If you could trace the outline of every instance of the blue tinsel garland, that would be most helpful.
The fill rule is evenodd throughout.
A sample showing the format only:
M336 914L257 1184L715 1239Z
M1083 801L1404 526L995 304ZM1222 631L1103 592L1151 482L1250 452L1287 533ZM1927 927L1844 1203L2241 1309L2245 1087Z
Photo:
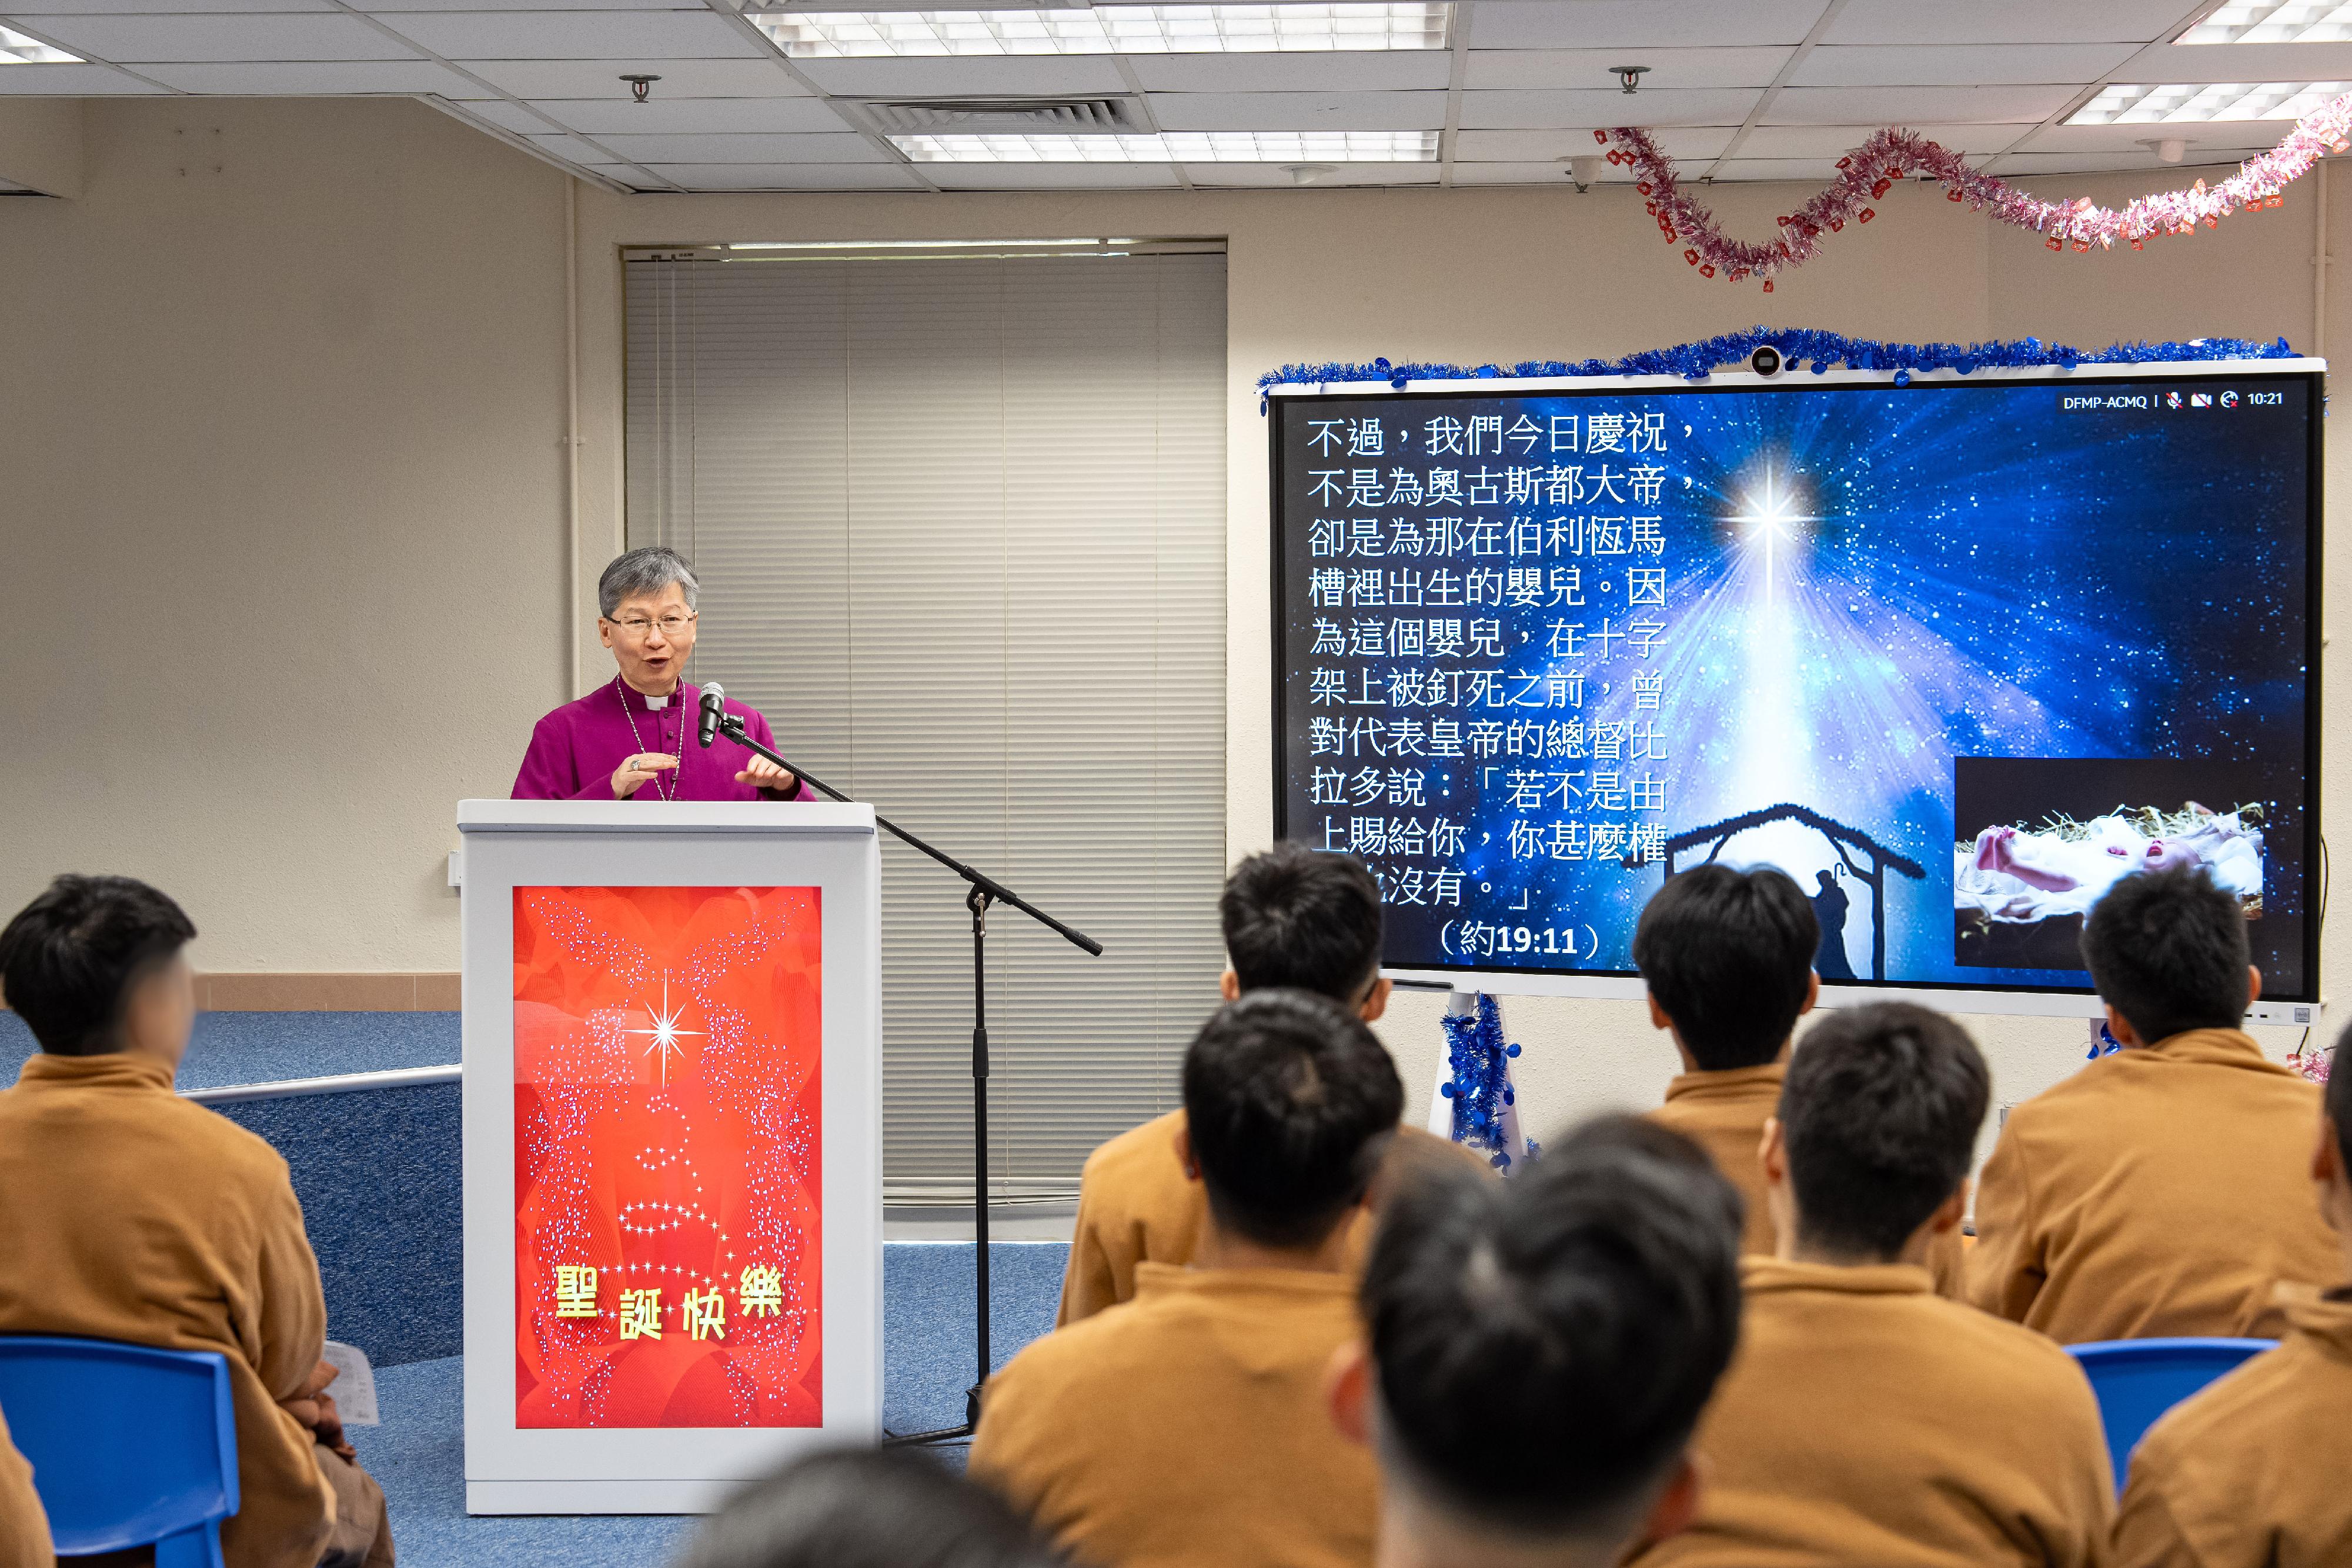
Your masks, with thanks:
M1521 1048L1506 1040L1495 996L1480 993L1474 1014L1448 1013L1441 1019L1447 1040L1451 1077L1441 1088L1441 1093L1452 1102L1452 1139L1489 1155L1495 1167L1507 1171L1512 1162L1504 1133L1502 1111L1516 1101L1507 1079L1507 1061L1519 1055Z
M1817 375L1837 362L1857 370L1895 371L1895 385L1907 385L1911 372L1951 370L1964 375L1980 369L2147 363L2295 357L2284 337L2269 344L2220 338L2161 343L2122 343L2091 352L2032 338L2007 342L1904 344L1851 338L1826 330L1760 327L1612 361L1528 361L1507 366L1406 362L1293 364L1260 376L1261 414L1266 413L1268 390L1277 385L1381 382L1400 390L1411 381L1670 375L1700 382L1716 370L1744 367L1758 347L1777 347L1792 373L1801 364Z

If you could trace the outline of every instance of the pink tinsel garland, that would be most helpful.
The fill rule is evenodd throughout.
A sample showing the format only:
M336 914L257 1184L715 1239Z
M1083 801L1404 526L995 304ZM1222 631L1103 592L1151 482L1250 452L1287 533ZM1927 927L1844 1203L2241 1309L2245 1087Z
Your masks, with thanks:
M2277 207L2284 186L2304 174L2326 152L2352 151L2352 94L2344 95L2305 116L2277 147L2243 162L2236 174L2210 188L2200 177L2190 188L2141 196L2121 211L2096 206L2087 196L2066 204L2043 201L1969 166L1962 156L1906 130L1884 128L1838 164L1839 178L1779 224L1779 237L1767 243L1734 240L1722 233L1710 211L1680 190L1674 162L1642 128L1594 131L1612 162L1631 167L1666 241L1685 244L1685 260L1710 278L1721 270L1732 283L1760 276L1769 293L1774 273L1813 258L1825 234L1840 232L1849 220L1866 224L1877 214L1866 202L1883 197L1909 170L1929 173L1946 188L1947 199L2045 235L2049 249L2105 247L2123 238L2137 251L2151 235L2192 233L2200 221L2209 228L2238 208Z

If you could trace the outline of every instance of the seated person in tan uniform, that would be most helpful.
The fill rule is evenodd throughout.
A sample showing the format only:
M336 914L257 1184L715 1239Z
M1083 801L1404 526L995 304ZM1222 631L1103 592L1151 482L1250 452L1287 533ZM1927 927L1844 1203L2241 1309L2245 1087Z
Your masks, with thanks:
M0 1568L54 1568L55 1559L46 1514L35 1487L30 1467L10 1443L5 1419L0 1419Z
M2340 1250L2335 1289L2294 1298L2284 1306L2288 1330L2277 1349L2262 1354L2162 1416L2134 1451L2114 1538L2116 1568L2305 1568L2352 1563L2352 1488L2325 1458L2339 1452L2352 1416L2352 1071L2344 1066L2345 1031L2336 1049L2319 1136L2306 1165ZM2279 1149L2283 1163L2295 1151Z
M1968 1260L1968 1300L2065 1343L2168 1335L2276 1336L2284 1326L2271 1305L2280 1283L2323 1287L2337 1278L2341 1257L2302 1170L2281 1151L2305 1145L2321 1110L2319 1090L2264 1054L2240 1025L2261 988L2239 900L2192 866L2129 874L2105 894L2086 919L2081 949L2121 1049L2011 1110L1981 1176L1976 1207L1977 1244Z
M1360 860L1286 843L1242 861L1229 878L1219 904L1229 964L1220 984L1225 1000L1270 986L1305 989L1333 998L1370 1022L1381 1017L1392 988L1379 973L1383 918L1378 885ZM1083 1168L1076 1218L1057 1320L1063 1327L1134 1295L1136 1265L1146 1260L1181 1265L1192 1259L1205 1207L1201 1185L1186 1179L1176 1151L1186 1120L1179 1109L1109 1140L1091 1155ZM1395 1141L1394 1159L1402 1163L1436 1157L1477 1164L1477 1156L1417 1128L1405 1127ZM1360 1260L1370 1235L1369 1213L1351 1236L1352 1255Z
M1733 1349L1739 1325L1738 1196L1694 1143L1633 1118L1607 1117L1554 1144L1527 1171L1499 1185L1447 1168L1404 1185L1385 1213L1360 1296L1367 1333L1334 1370L1331 1402L1338 1426L1378 1455L1381 1479L1380 1562L1383 1568L1611 1568L1633 1549L1670 1536L1690 1520L1703 1490L1689 1448L1693 1427Z
M1990 1099L1990 1074L1976 1047L1952 1019L1907 1003L1886 1003L1835 1013L1811 1028L1794 1053L1761 1159L1779 1239L1777 1257L1745 1259L1746 1315L1739 1350L1700 1427L1696 1446L1708 1469L1708 1489L1692 1529L1640 1558L1643 1568L1745 1568L1800 1563L1823 1568L1932 1568L1951 1563L2075 1566L2103 1563L2114 1496L2101 1418L2086 1379L2065 1352L2041 1336L1933 1293L1924 1263L1930 1238L1960 1223L1964 1176Z
M1333 1356L1357 1332L1348 1235L1402 1111L1403 1091L1389 1055L1361 1019L1328 998L1297 990L1255 991L1214 1014L1188 1049L1182 1071L1186 1124L1177 1136L1184 1170L1205 1189L1207 1209L1191 1265L1140 1263L1134 1299L1031 1343L989 1383L970 1458L971 1474L995 1487L1075 1559L1109 1568L1247 1564L1258 1568L1368 1568L1373 1558L1376 1478L1370 1455L1330 1429L1322 1387Z
M380 1490L344 1453L320 1374L326 1318L320 1281L285 1161L263 1140L172 1090L195 1016L193 977L183 950L195 930L171 898L129 878L60 876L0 931L0 986L41 1047L0 1099L0 1333L80 1336L225 1354L230 1373L238 1450L240 1510L221 1527L228 1568L383 1568L394 1561Z
M739 1490L698 1529L675 1568L1062 1568L1064 1561L995 1495L929 1458L903 1451L842 1448L816 1453L790 1464L778 1475Z
M1642 910L1631 952L1645 983L1651 1024L1669 1033L1684 1065L1653 1119L1697 1141L1742 1195L1747 1214L1743 1251L1769 1254L1775 1239L1757 1157L1763 1129L1778 1104L1794 1030L1818 998L1820 982L1812 968L1820 934L1811 904L1786 874L1769 867L1744 872L1709 862L1670 877Z

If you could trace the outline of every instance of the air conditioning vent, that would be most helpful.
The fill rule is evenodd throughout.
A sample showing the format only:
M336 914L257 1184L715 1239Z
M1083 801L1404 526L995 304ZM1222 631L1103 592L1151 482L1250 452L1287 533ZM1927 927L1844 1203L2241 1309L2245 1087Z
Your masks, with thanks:
M1137 98L1114 96L1082 98L894 100L865 100L853 106L873 130L888 135L1017 133L1031 132L1148 134L1152 130Z

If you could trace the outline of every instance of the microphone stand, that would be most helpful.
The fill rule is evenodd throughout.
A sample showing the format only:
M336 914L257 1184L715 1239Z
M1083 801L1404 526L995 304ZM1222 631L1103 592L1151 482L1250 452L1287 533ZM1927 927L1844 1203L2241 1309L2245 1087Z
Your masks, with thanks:
M977 1428L982 1387L992 1370L990 1315L990 1248L987 1155L987 1123L990 1053L985 1018L985 943L987 909L998 902L1024 912L1091 956L1101 956L1102 944L1049 915L997 882L877 813L877 824L913 849L949 870L968 884L965 904L971 912L973 944L973 1015L972 1056L975 1195L977 1371L975 1383L967 1389L965 1420L961 1426L903 1436L886 1435L886 1446L940 1443L967 1437ZM716 723L717 732L793 773L797 779L835 800L848 803L849 797L750 737L740 716L722 711Z

